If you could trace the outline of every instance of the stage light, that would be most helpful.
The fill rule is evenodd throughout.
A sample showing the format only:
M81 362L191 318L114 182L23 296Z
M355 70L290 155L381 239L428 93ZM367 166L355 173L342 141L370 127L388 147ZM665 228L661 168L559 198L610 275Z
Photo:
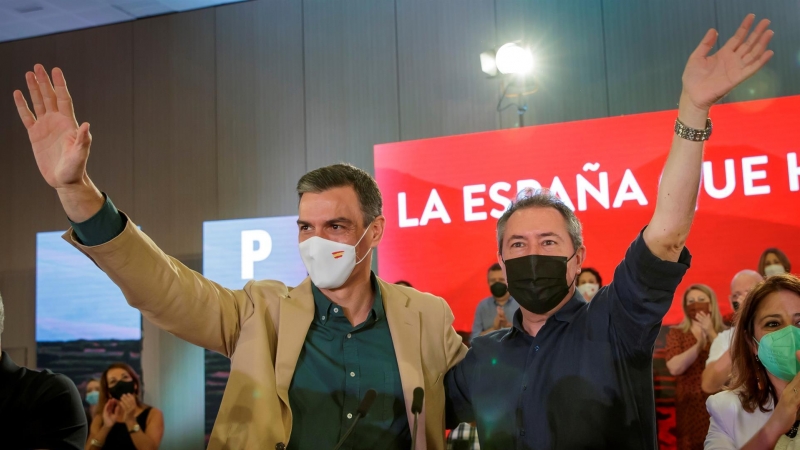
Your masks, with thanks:
M532 69L534 64L533 55L529 48L524 48L515 43L507 43L500 47L495 55L496 67L499 72L503 74L510 74L523 75L529 73Z
M480 53L481 70L485 73L491 77L497 76L498 72L494 50L487 52Z
M528 108L525 98L529 95L534 93L538 89L533 71L535 63L533 54L529 47L524 47L517 42L510 42L503 45L498 49L484 52L480 54L481 70L491 78L500 78L502 92L496 111L501 112L511 107L516 107L518 114L518 126L524 126L524 115ZM513 99L512 103L503 106L504 99Z

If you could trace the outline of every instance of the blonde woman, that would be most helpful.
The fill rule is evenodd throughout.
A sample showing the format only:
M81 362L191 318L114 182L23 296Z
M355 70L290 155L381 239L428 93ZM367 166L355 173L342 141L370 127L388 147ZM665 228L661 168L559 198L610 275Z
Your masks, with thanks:
M685 291L682 302L684 314L684 319L680 324L672 328L667 335L666 354L667 367L670 373L676 377L676 412L678 448L685 450L702 449L709 425L709 416L704 405L708 396L701 389L702 374L711 343L720 331L725 330L715 294L707 285L697 284L691 286Z

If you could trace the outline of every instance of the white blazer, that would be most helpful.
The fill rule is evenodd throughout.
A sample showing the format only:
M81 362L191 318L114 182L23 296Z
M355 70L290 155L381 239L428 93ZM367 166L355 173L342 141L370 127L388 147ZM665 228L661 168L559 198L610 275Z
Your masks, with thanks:
M707 409L710 415L710 425L704 446L704 450L721 450L740 449L763 427L771 415L772 411L765 413L757 408L753 413L749 413L744 410L736 392L728 391L723 391L709 397L706 403ZM776 445L775 449L800 450L800 442L797 438L793 439L783 436Z

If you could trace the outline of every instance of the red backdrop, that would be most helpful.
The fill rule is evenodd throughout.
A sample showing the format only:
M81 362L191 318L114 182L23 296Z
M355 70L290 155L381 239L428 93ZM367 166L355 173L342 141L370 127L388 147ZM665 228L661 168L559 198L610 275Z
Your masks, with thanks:
M675 111L659 112L379 145L374 148L376 177L383 195L387 226L379 257L379 274L388 281L409 280L416 288L444 297L454 310L456 330L470 330L476 303L490 294L485 281L487 268L496 261L495 219L521 186L536 183L557 191L572 204L583 225L588 256L585 265L597 268L607 283L636 233L648 223L654 209L659 178L671 143ZM696 218L687 245L695 258L664 324L681 321L680 295L689 283L707 283L718 293L723 314L729 311L729 280L738 269L756 268L760 254L767 247L778 246L800 265L800 208L800 175L796 154L800 152L800 96L718 105L711 112L715 130L705 149L705 176L701 185Z

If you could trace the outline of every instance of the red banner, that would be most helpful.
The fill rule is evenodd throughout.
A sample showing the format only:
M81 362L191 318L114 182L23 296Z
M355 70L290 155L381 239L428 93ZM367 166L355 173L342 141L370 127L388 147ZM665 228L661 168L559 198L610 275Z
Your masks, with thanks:
M572 207L583 224L587 258L584 266L599 269L605 283L611 282L614 270L637 233L649 222L655 206L659 179L671 143L676 110L379 145L375 147L376 178L383 194L387 225L378 260L380 276L388 281L407 280L420 290L444 297L454 310L457 330L470 330L477 302L490 295L486 280L487 268L497 260L496 221L518 191L529 186L550 188ZM800 161L800 96L718 105L711 112L715 130L707 143L696 218L687 245L695 257L664 324L681 321L680 297L690 283L708 283L717 293L723 314L729 312L729 281L739 269L756 269L761 252L768 247L779 247L800 265Z

